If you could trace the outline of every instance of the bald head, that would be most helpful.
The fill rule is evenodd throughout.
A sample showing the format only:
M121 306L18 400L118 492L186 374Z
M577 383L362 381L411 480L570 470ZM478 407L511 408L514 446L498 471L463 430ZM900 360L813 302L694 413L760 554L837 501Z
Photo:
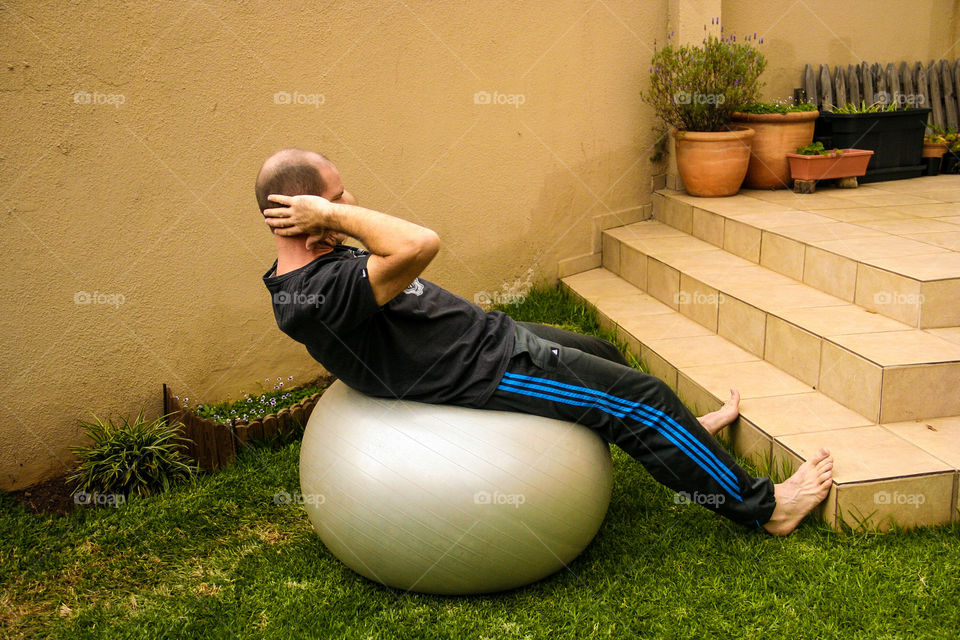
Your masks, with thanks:
M332 166L329 160L322 154L312 151L295 148L286 148L274 153L264 162L258 174L255 187L258 204L261 212L268 208L280 206L266 199L270 194L323 196L327 185L322 173L325 166Z

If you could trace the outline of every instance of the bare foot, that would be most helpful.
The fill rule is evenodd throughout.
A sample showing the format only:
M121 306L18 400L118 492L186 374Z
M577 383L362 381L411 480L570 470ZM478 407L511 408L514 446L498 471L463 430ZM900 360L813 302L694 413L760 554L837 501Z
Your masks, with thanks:
M826 498L832 484L832 475L833 459L828 450L821 448L815 456L805 462L787 481L775 485L776 507L770 520L762 526L770 533L777 536L785 536L795 529L806 515Z
M715 411L698 418L702 426L712 435L716 435L721 429L735 421L739 414L739 408L740 396L739 391L735 389L730 389L730 399L719 409Z

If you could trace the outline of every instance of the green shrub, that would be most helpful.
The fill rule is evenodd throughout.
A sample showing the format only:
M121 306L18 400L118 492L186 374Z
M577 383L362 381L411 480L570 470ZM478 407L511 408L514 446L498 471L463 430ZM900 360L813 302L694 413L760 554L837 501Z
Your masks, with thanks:
M806 112L818 110L816 106L810 103L790 104L787 102L773 101L775 102L755 102L742 108L743 113L762 114L778 113L782 114L796 112Z
M190 479L197 469L183 453L184 444L179 423L168 424L165 415L151 422L144 421L142 410L132 423L124 417L119 425L110 420L103 421L94 414L94 422L80 421L80 425L92 441L90 445L70 448L80 459L80 465L67 480L74 484L76 490L92 493L146 496L158 493Z
M759 77L766 65L766 58L750 44L751 36L738 44L734 35L715 36L709 35L703 39L702 46L668 44L654 53L650 68L650 90L641 93L641 98L653 107L656 115L669 125L680 130L695 131L722 131L735 112L758 100L761 84Z

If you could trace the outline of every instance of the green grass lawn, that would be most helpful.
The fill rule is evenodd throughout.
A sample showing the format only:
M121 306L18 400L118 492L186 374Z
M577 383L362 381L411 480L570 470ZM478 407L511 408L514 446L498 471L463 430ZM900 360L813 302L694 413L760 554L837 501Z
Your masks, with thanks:
M131 501L121 508L82 509L65 518L32 515L7 495L0 495L4 515L0 519L0 633L2 637L102 638L494 638L957 638L960 619L960 529L957 525L889 534L837 532L811 521L784 540L735 526L696 505L675 504L673 496L618 450L613 450L615 482L610 511L594 542L569 568L527 588L482 597L438 597L393 591L354 574L326 551L299 505L273 503L276 492L297 492L299 442L277 450L248 450L232 467L156 497ZM534 295L516 316L596 331L591 315L548 292Z

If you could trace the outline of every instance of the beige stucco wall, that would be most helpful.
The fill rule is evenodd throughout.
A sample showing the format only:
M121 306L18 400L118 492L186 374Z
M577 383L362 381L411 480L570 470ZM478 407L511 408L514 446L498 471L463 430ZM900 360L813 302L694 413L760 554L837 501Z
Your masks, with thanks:
M0 488L11 489L62 473L71 462L67 447L80 441L76 421L90 413L134 416L142 405L149 416L159 415L161 382L193 400L219 400L255 389L267 377L306 379L320 370L304 351L277 330L261 276L274 258L274 246L257 213L251 184L264 156L286 144L321 149L334 159L361 204L415 220L438 230L445 246L426 276L469 298L529 280L556 278L558 260L598 252L593 217L649 203L651 123L643 118L638 96L653 40L665 29L665 2L452 3L371 1L274 3L6 2L0 12L0 108L3 114L0 167L3 202L2 252L9 259L2 283L4 354L0 382ZM522 105L477 103L475 93L522 95ZM276 104L274 94L295 91L320 104ZM98 294L91 304L74 303L81 293Z
M804 62L956 55L956 2L773 2L687 0L521 3L508 1L471 3L362 1L259 3L60 2L30 0L0 7L0 101L4 134L0 142L0 189L4 198L0 248L9 261L2 283L4 352L0 381L0 489L18 488L63 473L71 462L67 447L81 441L76 422L90 413L133 416L142 405L150 418L159 414L161 382L195 402L232 398L278 376L307 380L320 368L276 328L261 276L274 258L272 240L260 221L251 189L261 159L280 146L295 145L320 149L332 157L362 204L420 222L439 231L444 249L425 275L466 297L516 291L529 282L599 265L599 229L649 213L653 137L651 111L639 102L655 37L661 43L670 29L701 29L692 23L720 8L728 30L764 33L769 96L788 95ZM482 104L503 94L508 104Z
M883 64L905 60L910 64L919 60L925 64L931 60L952 59L960 56L959 33L960 3L956 0L855 0L840 2L833 0L805 0L801 2L758 2L751 0L722 0L723 23L726 29L740 36L756 33L765 39L759 49L767 56L768 65L763 77L766 83L763 94L767 99L792 98L794 87L800 87L803 67L808 62L818 69L820 64L858 64L862 61Z

